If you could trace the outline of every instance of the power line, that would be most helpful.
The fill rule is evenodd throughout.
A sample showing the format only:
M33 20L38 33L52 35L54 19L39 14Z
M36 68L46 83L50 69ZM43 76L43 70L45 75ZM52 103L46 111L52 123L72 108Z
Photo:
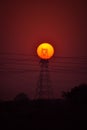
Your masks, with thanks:
M33 57L37 57L37 55L33 55L22 53L12 53L9 52L5 53L0 53L0 55L4 55L5 57L5 55L18 56L22 56ZM63 56L54 56L55 59L59 58L68 59L87 59L87 56L75 56L77 57L73 56L69 56L71 57L65 56L67 57Z
M60 69L62 73L62 71L68 71L66 72L71 71L75 72L74 71L76 72L78 71L80 72L84 70L84 71L87 70L87 57L83 56L85 57L61 57L55 56L54 59L50 60L50 65L51 63L50 67L51 66L53 72L53 68L56 73L57 69L59 71ZM3 58L4 57L0 57L1 58L3 59L0 60L0 69L9 69L7 68L2 68L2 66L5 67L9 65L9 66L11 65L15 65L15 67L21 67L28 66L32 68L33 67L39 67L39 62L38 64L39 58L37 58L34 54L33 56L31 55L20 53L0 53L0 56L4 56L2 55L6 56ZM13 56L18 56L20 55L23 57L15 57ZM34 72L34 70L29 70L32 71ZM7 56L12 56L10 57ZM35 71L37 71L36 69ZM36 58L38 59L35 59ZM61 60L63 61L60 61Z
M83 69L87 70L87 66L51 66L48 68L53 69L61 68L70 69L68 68L77 69ZM27 64L26 65L24 64L25 65L15 64L16 65L12 67L15 68L20 67L18 68L22 67L25 68L23 67L27 67L36 68L34 67L40 68L39 65ZM0 68L5 69L3 68L8 68L9 66L8 65L10 64L5 64L8 66L1 65Z
M25 67L23 66L27 67L25 66L34 67L39 67L39 64L27 63L23 63L9 62L5 62L7 63L2 63L1 62L0 67L7 67L11 65L15 65L16 68L16 66L21 67ZM58 67L62 68L60 67L65 68L82 68L87 69L87 65L86 64L80 65L82 64L77 65L79 64L75 65L74 64L72 65L73 64L67 65L68 64L64 65L65 64L61 65L60 64L58 65L54 65L52 64L48 67L53 68L60 68Z
M70 59L87 59L87 56L75 56L77 57L74 56L70 57L60 56L56 56L53 58L57 58Z
M0 60L0 63L7 63L5 62L10 63L24 63L32 62L36 63L34 62L38 63L39 60L29 59L2 59L4 60ZM62 64L60 63L65 64L87 64L87 61L72 61L74 62L70 61L50 61L50 64Z
M19 67L23 67L21 66L25 67L23 66L27 67L25 66L34 67L39 67L39 63L37 64L38 63L34 64L33 63L29 63L21 62L23 63L19 62L2 62L1 64L0 62L0 67L6 67L7 65L7 67L11 65L15 65L15 67L18 66ZM73 65L75 64L55 64L57 65L53 64L49 64L51 65L48 67L55 68L60 68L58 67L62 68L60 67L65 68L82 68L80 69L84 68L82 69L87 69L87 64L82 64L76 63L78 64Z
M5 70L1 69L0 72L39 72L39 69L18 69L14 68L16 69L12 68L7 68L9 69L3 69ZM54 69L50 70L49 68L49 72L66 72L67 70L67 72L80 73L87 73L87 71L83 71L82 69L82 72L79 68L79 70L65 69L59 69L61 68L57 69Z

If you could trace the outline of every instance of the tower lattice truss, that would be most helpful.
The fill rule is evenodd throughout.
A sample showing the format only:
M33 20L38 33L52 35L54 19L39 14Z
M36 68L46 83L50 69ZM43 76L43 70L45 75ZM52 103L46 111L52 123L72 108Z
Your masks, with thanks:
M36 91L37 95L36 93L38 99L49 99L53 98L53 93L50 80L49 69L49 61L47 60L41 60L40 63L40 70L39 79L37 85L37 93Z

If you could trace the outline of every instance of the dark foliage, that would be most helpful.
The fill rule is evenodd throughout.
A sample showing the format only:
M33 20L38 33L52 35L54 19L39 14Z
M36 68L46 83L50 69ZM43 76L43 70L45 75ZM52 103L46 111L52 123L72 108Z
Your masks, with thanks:
M52 130L56 129L63 130L65 129L70 130L74 130L83 129L81 130L87 129L87 103L86 105L87 97L87 86L86 84L82 84L78 86L73 88L72 88L70 92L65 92L64 95L64 99L67 99L65 100L70 101L70 103L66 102L67 101L61 99L60 101L59 99L53 100L32 100L34 101L29 100L26 94L22 93L18 94L13 101L3 102L0 103L0 121L1 119L0 130L1 128L4 130L4 129L15 130L20 129L39 130L43 130L48 129L48 130L52 129ZM76 103L71 103L74 102ZM85 102L84 104L82 103Z
M87 84L82 84L80 85L75 87L70 90L72 91L64 92L63 93L64 100L65 99L68 101L75 103L87 103Z
M29 100L28 96L24 93L20 93L17 95L16 96L14 99L14 101L21 102L25 102L29 101Z

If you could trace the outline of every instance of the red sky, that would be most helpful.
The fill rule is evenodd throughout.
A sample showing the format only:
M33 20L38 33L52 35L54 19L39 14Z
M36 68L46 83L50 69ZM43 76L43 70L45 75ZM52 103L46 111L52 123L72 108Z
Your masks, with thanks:
M32 60L37 59L34 55L36 55L36 47L42 42L50 42L55 48L55 57L81 57L86 56L87 58L87 39L86 35L87 27L87 19L86 21L87 13L87 6L85 2L81 0L82 1L71 0L73 1L68 1L62 0L64 1L54 0L29 0L29 2L25 1L19 2L21 1L13 2L1 2L0 5L0 33L1 31L0 40L0 69L1 73L0 75L1 79L0 86L0 98L3 99L9 99L13 98L16 94L20 92L24 92L30 96L32 98L35 92L36 83L38 78L38 72L28 72L22 73L22 74L17 72L15 73L9 73L5 72L10 69L15 67L17 69L21 68L22 69L33 69L32 66L24 66L22 65L18 66L19 61L18 60L17 65L11 63L2 65L4 61L6 63L8 62L7 57L10 57L11 59L16 58L16 59L25 58L21 55L22 56L15 55L14 57L10 55L8 56L4 55L3 57L2 53L5 54L10 53L10 54L14 53L15 54L19 53L19 54L23 53L28 55L27 58L33 56ZM60 97L61 93L61 91L70 89L74 86L80 84L78 83L86 82L87 84L87 75L83 73L73 73L75 72L70 73L66 71L63 72L59 71L61 72L53 73L52 71L51 75L54 91L55 98L56 97ZM84 61L80 59L73 60L71 59L67 59L67 62L78 62L82 64L74 64L74 68L78 67L78 66L86 68L85 71L87 72L87 59L85 63ZM52 62L56 62L56 65L58 68L59 64L58 61L61 61L61 59L56 59L54 58L50 64L52 65ZM37 65L38 63L38 59L35 63L30 60L27 63ZM67 66L67 65L63 64L59 66L65 66L65 70ZM62 62L65 62L65 59L62 59ZM73 65L71 65L72 69ZM35 81L33 84L33 80Z

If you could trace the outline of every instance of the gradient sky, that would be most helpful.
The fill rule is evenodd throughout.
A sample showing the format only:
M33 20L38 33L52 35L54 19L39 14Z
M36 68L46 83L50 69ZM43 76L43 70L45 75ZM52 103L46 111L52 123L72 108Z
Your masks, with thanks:
M28 1L6 2L0 2L0 33L1 31L0 40L0 79L1 77L0 86L0 99L10 99L14 98L16 94L20 92L24 92L31 98L33 98L39 73L40 72L29 72L29 71L22 73L17 72L13 73L9 72L9 70L14 70L16 67L16 70L23 69L21 70L29 69L33 69L33 66L28 65L29 64L38 65L38 60L36 54L36 47L42 42L49 42L54 46L55 50L55 57L87 57L87 38L86 34L87 30L87 18L86 20L87 14L87 7L86 2L82 1L84 0L78 1L74 0L70 1L61 0L30 0L27 2ZM60 97L61 93L61 91L66 90L66 91L70 89L74 86L84 82L87 83L87 63L87 59L83 60L84 59L68 59L70 58L63 59L53 58L50 64L52 65L53 62L55 62L55 66L65 66L65 70L69 65L72 69L73 67L74 72L62 71L56 72L52 72L50 75L53 87L55 98ZM19 61L16 61L17 63L18 64L12 63L12 60L8 61L8 58L15 59L19 59L30 58L30 60L26 62L27 65L21 65L25 62L21 62L19 66ZM61 62L73 62L80 63L73 66L73 64L70 65L61 63L61 64L57 63L60 61ZM77 69L80 66L79 70L83 70L81 67L85 68L84 71L85 73L74 73ZM19 54L25 54L25 56L23 55L16 55ZM33 61L31 61L32 58Z

